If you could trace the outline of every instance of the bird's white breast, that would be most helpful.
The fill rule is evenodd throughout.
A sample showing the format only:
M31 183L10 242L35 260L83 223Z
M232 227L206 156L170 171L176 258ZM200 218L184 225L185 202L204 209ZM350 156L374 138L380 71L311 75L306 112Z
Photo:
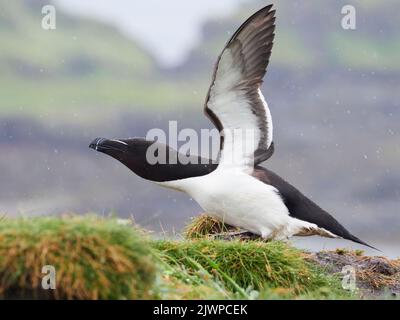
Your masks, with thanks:
M267 238L272 237L276 238L276 235L282 233L287 227L290 219L288 210L278 192L273 186L264 183L239 169L234 168L230 169L222 168L224 169L218 169L207 175L198 177L159 183L163 186L183 191L187 193L209 214L231 225L237 226Z

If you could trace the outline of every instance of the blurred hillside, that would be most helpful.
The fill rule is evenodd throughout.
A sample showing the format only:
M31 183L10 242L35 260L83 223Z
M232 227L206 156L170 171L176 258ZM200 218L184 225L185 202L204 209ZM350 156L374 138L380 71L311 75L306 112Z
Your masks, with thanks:
M203 28L203 41L198 48L194 48L187 61L177 68L164 72L156 65L149 52L144 51L138 44L124 37L114 28L98 22L72 16L57 10L57 30L45 32L41 27L41 9L49 0L30 0L10 1L0 0L0 36L2 47L0 54L0 114L40 115L47 114L58 116L68 111L84 113L81 108L116 107L140 110L144 108L163 110L197 105L202 102L216 56L221 50L228 37L250 12L265 5L265 1L255 1L246 5L235 15L227 19L210 20ZM326 3L315 1L292 3L281 1L275 1L278 14L277 36L272 58L272 68L281 72L299 74L303 77L311 77L314 72L325 73L349 69L365 73L396 74L400 71L400 60L398 56L400 49L398 21L388 17L400 7L397 1L389 0L382 4L377 0L355 1L357 8L357 31L345 31L340 26L340 9L347 1L333 1ZM108 117L109 110L104 109Z
M95 21L73 17L57 9L57 30L46 31L41 28L42 13L40 9L51 1L45 0L26 0L10 1L0 0L0 37L1 41L0 60L0 114L5 115L42 116L46 114L57 117L69 115L73 112L82 112L82 108L123 107L134 106L138 109L150 107L155 108L167 105L181 105L186 96L178 93L177 85L163 78L149 53L144 51L140 46L124 37L114 28ZM157 95L152 94L153 90L157 90Z
M349 69L366 72L380 72L390 74L397 74L400 70L400 60L398 56L400 49L400 33L398 20L392 15L400 9L399 1L391 0L382 2L374 0L358 1L302 1L290 2L282 1L273 1L277 14L277 34L271 60L274 68L279 68L288 72L301 72L307 76L314 71ZM227 19L217 19L211 20L203 27L204 42L192 51L191 56L181 69L186 71L186 75L193 75L208 69L210 62L215 60L215 52L221 51L221 44L226 43L228 36L238 27L238 21L244 21L255 8L260 8L266 5L266 1L252 1L246 5L235 15ZM341 29L341 8L348 3L356 7L357 29L353 31ZM192 66L197 66L195 74ZM227 35L226 30L231 30Z
M97 136L113 137L144 136L149 129L157 127L167 129L169 120L179 120L179 128L203 128L212 126L202 113L202 107L216 58L231 34L250 14L265 5L264 1L249 1L233 17L210 20L204 24L202 44L192 50L187 61L177 68L167 69L157 66L153 58L135 42L123 36L114 28L86 18L78 18L57 10L57 28L54 32L41 30L41 8L48 0L30 0L12 1L0 0L0 210L13 215L21 213L30 215L93 211L104 215L114 210L120 216L134 216L137 222L148 228L169 231L180 228L188 217L197 214L201 209L185 195L161 188L134 176L120 164L87 148L90 141ZM277 11L277 28L275 44L263 90L271 109L274 121L275 155L266 165L284 177L326 209L364 240L384 250L386 245L399 254L400 144L400 21L398 17L400 3L396 1L318 1L300 0L293 2L275 0ZM346 31L341 28L341 7L351 3L357 7L357 31ZM318 245L334 243L324 239Z

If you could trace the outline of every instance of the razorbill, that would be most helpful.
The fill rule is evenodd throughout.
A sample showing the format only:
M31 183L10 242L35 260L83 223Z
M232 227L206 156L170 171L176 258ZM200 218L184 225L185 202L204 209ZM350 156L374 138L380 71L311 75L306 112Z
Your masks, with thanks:
M347 239L368 246L365 242L354 236L334 218L290 184L276 174L259 165L270 158L274 151L272 118L267 104L260 90L272 50L275 30L275 12L271 5L261 9L244 22L227 43L217 61L205 104L205 113L220 132L220 154L218 163L195 156L191 156L192 160L184 164L178 161L180 154L168 146L141 138L113 139L96 138L89 146L118 160L142 178L153 181L162 186L185 192L191 196L210 215L230 225L235 226L261 236L265 239L286 239L292 236L305 236L318 235L326 237ZM148 152L149 148L165 151L168 158L165 164L151 164L148 160ZM226 134L239 131L251 131L250 139L247 135ZM235 148L239 144L245 144L246 148Z

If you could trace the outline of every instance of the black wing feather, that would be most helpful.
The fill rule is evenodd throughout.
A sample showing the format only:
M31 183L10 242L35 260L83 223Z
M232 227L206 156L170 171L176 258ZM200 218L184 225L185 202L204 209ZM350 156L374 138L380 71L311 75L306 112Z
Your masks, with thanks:
M319 227L323 228L340 237L369 247L378 250L353 235L334 218L327 212L321 208L315 203L305 196L298 190L275 173L261 166L257 166L254 171L253 174L257 179L278 189L280 194L284 201L292 217L315 224Z

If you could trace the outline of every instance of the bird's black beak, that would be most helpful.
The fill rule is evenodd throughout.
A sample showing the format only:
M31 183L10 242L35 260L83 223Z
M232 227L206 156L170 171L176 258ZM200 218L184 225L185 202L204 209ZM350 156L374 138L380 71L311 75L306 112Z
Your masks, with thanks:
M100 138L96 138L90 143L89 148L91 148L97 151L102 152L108 154L114 152L122 152L122 153L126 152L128 148L128 144L126 142L119 140Z

